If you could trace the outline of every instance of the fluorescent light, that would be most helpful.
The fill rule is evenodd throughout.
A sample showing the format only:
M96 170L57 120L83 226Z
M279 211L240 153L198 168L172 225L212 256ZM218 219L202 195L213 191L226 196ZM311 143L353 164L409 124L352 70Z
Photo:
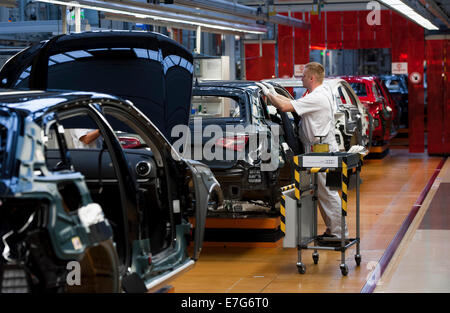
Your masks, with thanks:
M436 30L440 29L436 26L430 21L421 15L419 14L412 8L400 0L377 0L380 2L386 5L392 9L398 12L407 17L419 25L427 29L428 30Z
M239 24L223 25L211 23L204 22L208 19L202 19L205 21L187 21L180 19L149 14L143 13L139 13L128 11L124 9L117 9L94 5L75 2L70 2L55 0L36 0L42 2L72 7L77 7L89 9L111 13L116 14L127 15L142 19L152 19L158 21L178 23L190 25L194 25L203 27L227 31L242 32L256 34L263 34L267 32L263 30L259 30L255 27L244 25L240 29ZM101 5L107 3L96 1L90 1L92 2L96 2ZM119 4L111 3L108 5L113 5L120 6ZM226 22L220 22L224 24Z

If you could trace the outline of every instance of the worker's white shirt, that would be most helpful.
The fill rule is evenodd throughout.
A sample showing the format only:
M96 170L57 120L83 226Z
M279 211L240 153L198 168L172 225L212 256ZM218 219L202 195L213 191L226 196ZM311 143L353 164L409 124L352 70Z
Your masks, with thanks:
M86 129L76 128L74 129L67 129L69 132L72 138L73 147L77 149L99 148L101 148L101 142L98 138L89 144L85 144L79 139L90 132L94 131L94 129Z
M300 131L304 134L300 134L301 139L306 148L312 144L320 142L320 138L314 136L323 136L322 143L326 143L330 145L330 151L333 152L338 151L338 147L335 136L334 115L334 110L333 106L332 93L326 85L322 84L314 89L312 92L296 100L291 100L291 103L298 115L302 117Z

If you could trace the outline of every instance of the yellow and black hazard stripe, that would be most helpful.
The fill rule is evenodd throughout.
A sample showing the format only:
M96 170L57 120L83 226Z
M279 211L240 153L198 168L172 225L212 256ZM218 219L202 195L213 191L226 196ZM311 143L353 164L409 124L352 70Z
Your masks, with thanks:
M295 189L295 195L296 199L300 200L301 195L300 188L300 173L299 162L299 158L298 156L294 156L294 164L296 165L295 168L294 177L295 183L294 181Z
M286 234L286 220L285 215L286 217L285 202L285 195L283 195L281 196L280 207L280 228L284 235Z
M287 191L291 189L294 189L295 188L295 184L289 184L291 185L284 186L280 188L281 192L283 192Z
M348 168L346 162L347 161L343 159L342 162L342 215L345 216L347 215L347 191L349 179L348 176Z
M329 171L329 169L327 168L312 168L309 170L311 174L312 173L325 172L328 173Z

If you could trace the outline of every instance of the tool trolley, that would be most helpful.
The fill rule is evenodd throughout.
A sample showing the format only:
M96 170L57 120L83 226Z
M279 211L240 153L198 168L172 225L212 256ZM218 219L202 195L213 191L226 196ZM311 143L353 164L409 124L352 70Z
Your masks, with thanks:
M295 169L295 180L294 184L281 188L282 196L280 209L281 215L281 230L286 234L283 243L283 247L298 247L298 257L297 266L299 274L305 274L306 267L302 260L302 249L314 249L313 260L316 265L319 260L318 250L332 250L341 252L341 262L340 267L342 275L346 276L348 272L348 267L345 262L345 254L347 249L356 244L355 262L359 266L361 261L360 248L360 196L359 179L362 163L362 159L358 153L333 152L335 153L308 153L294 157ZM341 190L341 219L342 231L340 239L336 238L318 237L317 232L317 213L318 205L317 174L323 172L327 173L327 187ZM347 192L349 185L349 175L356 168L356 238L345 238L345 217L347 213ZM332 247L318 244L319 239L323 243L340 241L340 246Z

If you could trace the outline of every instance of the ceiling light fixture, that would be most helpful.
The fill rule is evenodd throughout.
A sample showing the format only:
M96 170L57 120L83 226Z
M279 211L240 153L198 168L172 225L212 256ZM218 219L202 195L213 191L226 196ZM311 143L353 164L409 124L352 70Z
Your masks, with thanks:
M144 13L139 13L135 11L145 11L144 9L138 8L131 10L127 7L113 8L119 6L118 4L108 3L97 1L86 1L74 2L55 0L36 0L39 2L66 6L71 7L78 7L116 14L132 16L141 19L151 19L157 21L178 23L179 24L194 25L202 27L228 31L256 34L264 34L268 31L265 28L254 26L222 22L223 21L214 21L204 18L197 18L189 16L185 16L178 14L170 14L173 16L179 16L180 18L168 17L170 13L158 12L158 15ZM102 5L110 5L107 7ZM181 19L183 16L186 19Z
M419 14L412 8L400 0L378 0L378 1L394 10L407 17L419 25L428 30L437 30L440 29L436 26L430 21Z

